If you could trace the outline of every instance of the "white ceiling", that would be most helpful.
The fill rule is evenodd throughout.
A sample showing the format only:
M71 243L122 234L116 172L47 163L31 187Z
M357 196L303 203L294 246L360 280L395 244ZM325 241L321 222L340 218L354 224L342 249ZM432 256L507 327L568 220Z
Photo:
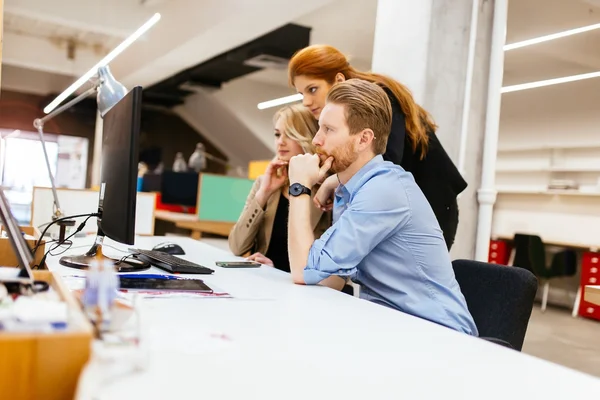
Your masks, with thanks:
M89 47L101 53L106 53L119 44L124 39L116 35L93 31L82 26L69 26L57 21L45 21L30 15L24 15L7 12L4 16L4 32L26 36L45 39L59 43L62 42L72 42L79 46Z
M377 7L377 0L337 0L322 8L299 18L294 23L312 28L311 33L311 44L328 44L338 48L351 59L354 66L361 69L370 69L373 49L374 31ZM278 85L287 86L287 70L262 70L248 76L244 79Z
M535 45L509 51L505 53L505 64L504 85L510 85L560 77L600 70L600 29ZM507 43L512 43L584 26L600 23L600 1L594 0L512 0L509 4L507 35Z
M212 38L216 35L216 27L225 28L225 20L232 15L225 6L235 0L205 0L198 2L190 0L108 0L101 2L90 0L58 0L51 5L45 0L5 0L5 58L10 56L13 37L25 37L48 40L53 45L45 49L62 55L65 67L61 70L58 60L36 48L25 45L18 46L21 55L25 52L34 53L27 62L10 64L14 67L25 67L29 69L76 76L93 60L97 60L155 11L163 12L162 31L155 34L169 38L168 31L178 43L199 33ZM304 0L311 5L305 7L303 15L299 10L292 22L312 27L311 43L327 43L338 47L351 58L353 64L360 69L370 69L373 45L377 0ZM505 84L513 84L600 70L600 55L597 49L600 42L600 31L595 31L507 52L505 56ZM506 42L510 43L564 30L600 22L600 0L511 0ZM129 68L138 60L145 71L137 77L147 85L204 59L219 51L213 39L210 48L196 44L197 51L187 51L185 57L166 56L164 49L174 45L166 42L140 44L116 60L113 71L135 82L136 76ZM177 28L180 8L186 5L195 7L188 14L206 15L214 12L214 20L220 15L223 21L185 32ZM256 73L243 78L287 87L286 71L269 70ZM69 65L65 56L67 39L78 44L79 65ZM154 67L145 60L155 53L161 55L161 61ZM268 0L257 0L255 10L264 10ZM275 17L283 18L285 12L271 8L269 12ZM222 52L232 47L223 35ZM215 4L223 4L223 10L215 10ZM251 16L250 8L245 11ZM255 37L255 33L245 38Z
M504 85L510 85L600 70L600 30L598 30L545 43L510 51L505 54L505 70ZM333 45L345 53L359 69L370 69L372 57L377 4L377 0L338 0L320 9L298 19L294 23L312 27L311 43L325 43ZM510 0L509 7L507 34L507 43L512 43L583 26L600 23L600 0ZM247 79L272 84L287 86L287 71L264 70L241 79Z

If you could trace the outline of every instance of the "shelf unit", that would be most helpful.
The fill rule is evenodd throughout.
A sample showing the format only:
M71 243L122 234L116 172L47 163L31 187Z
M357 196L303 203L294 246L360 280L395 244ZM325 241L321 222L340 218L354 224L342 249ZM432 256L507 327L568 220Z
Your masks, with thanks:
M549 189L542 187L533 187L525 188L518 186L496 186L497 194L529 195L544 195L553 196L557 195L566 196L596 196L600 197L600 188L593 190L586 188L581 188L578 190L569 190Z
M499 194L545 195L586 196L600 196L600 142L591 143L575 142L573 143L557 143L510 145L500 146L498 152L496 174L496 185ZM573 181L580 189L558 190L547 189L553 180L562 180Z
M499 153L510 152L535 151L539 151L561 149L600 149L600 143L558 143L554 144L541 144L531 145L513 146L509 146L499 147L498 150Z

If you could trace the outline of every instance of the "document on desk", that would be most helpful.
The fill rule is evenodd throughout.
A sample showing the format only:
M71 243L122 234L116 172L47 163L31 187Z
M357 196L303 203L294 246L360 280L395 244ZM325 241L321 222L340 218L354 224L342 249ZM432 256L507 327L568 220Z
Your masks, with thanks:
M137 288L133 289L125 288L120 288L120 293L123 298L129 299L136 295L141 298L157 299L178 298L233 298L232 295L210 284L211 291L197 291L189 290L185 291L154 288L152 289ZM63 276L63 279L69 289L73 291L83 290L85 287L85 275L71 275L67 276ZM171 275L151 274L152 275L132 274L118 274L122 277L132 277L136 276L142 278L155 278L159 277L167 281L191 281L193 279Z

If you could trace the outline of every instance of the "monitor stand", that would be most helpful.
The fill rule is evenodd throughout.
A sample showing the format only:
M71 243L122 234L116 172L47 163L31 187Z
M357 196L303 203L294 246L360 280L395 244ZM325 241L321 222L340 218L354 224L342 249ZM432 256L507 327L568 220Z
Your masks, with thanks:
M150 264L137 258L132 254L125 260L118 260L107 257L102 252L103 241L105 236L103 232L99 231L94 243L88 252L82 255L70 256L63 256L59 261L60 264L68 267L80 269L87 269L93 261L100 257L115 264L116 272L133 272L148 269Z

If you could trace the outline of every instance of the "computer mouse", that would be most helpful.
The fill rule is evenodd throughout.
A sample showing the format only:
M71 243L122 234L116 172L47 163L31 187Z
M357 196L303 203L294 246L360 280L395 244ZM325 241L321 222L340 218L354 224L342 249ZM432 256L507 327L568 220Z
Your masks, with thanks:
M169 242L165 242L157 245L151 250L162 252L173 255L184 255L185 253L183 249L177 244Z

